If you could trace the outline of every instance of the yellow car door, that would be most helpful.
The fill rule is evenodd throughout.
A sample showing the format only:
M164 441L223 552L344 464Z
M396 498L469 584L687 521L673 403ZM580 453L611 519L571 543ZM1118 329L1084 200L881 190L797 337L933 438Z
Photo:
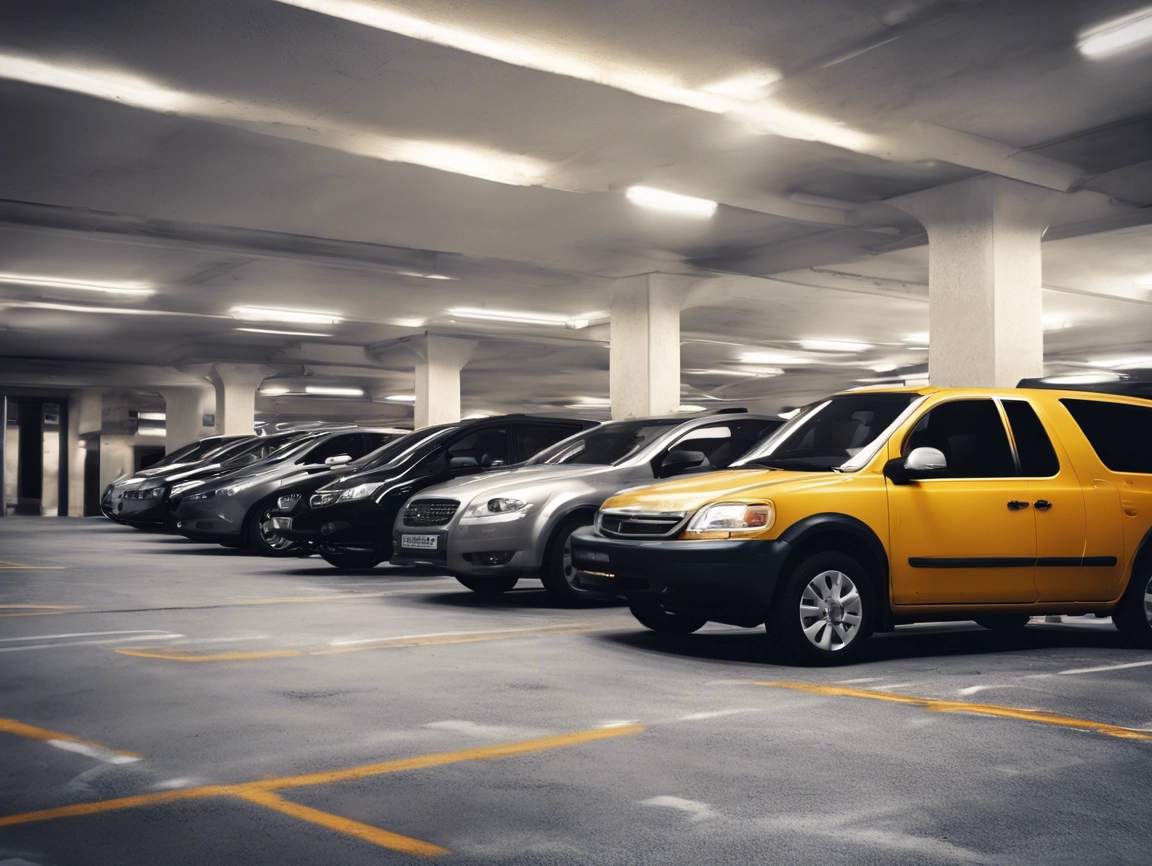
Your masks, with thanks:
M934 448L942 453L948 465L943 470L902 485L889 481L891 598L896 605L1031 603L1038 599L1034 578L1037 538L1028 482L1020 477L999 406L991 398L963 398L936 403L916 421L903 443L889 443L903 458L918 448Z

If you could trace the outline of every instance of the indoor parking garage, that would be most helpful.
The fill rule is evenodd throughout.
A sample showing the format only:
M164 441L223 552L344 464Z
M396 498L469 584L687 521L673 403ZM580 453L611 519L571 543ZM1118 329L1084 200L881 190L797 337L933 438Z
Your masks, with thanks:
M12 0L0 19L0 866L147 864L672 864L1148 864L1152 713L1152 9L1147 0L197 0Z

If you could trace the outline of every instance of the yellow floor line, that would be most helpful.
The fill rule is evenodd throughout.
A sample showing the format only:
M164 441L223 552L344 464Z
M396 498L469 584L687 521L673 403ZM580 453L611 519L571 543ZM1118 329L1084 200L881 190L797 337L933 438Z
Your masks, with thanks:
M0 604L0 617L40 616L61 614L80 609L79 605L49 605L27 604Z
M263 792L289 788L328 784L411 770L464 762L498 759L639 733L645 726L637 724L590 730L498 745L444 753L439 753L325 772L263 780L235 785L212 785L78 804L26 813L0 817L0 827L136 808L185 800L241 795L251 791Z
M301 656L305 654L298 650L210 653L197 653L159 647L153 648L118 648L114 651L123 655L145 658L194 663L233 661L242 661Z
M65 566L39 566L29 565L0 561L0 570L7 569L36 570L64 570Z
M446 849L424 841L397 834L356 821L290 802L269 791L249 789L235 795L240 798L284 814L316 824L353 837L387 848L418 856L437 856L451 853Z
M135 753L111 749L100 744L85 740L63 733L31 725L10 719L0 718L0 732L7 733L26 738L44 742L49 742L55 740L82 744L88 746L108 752L138 759L143 756Z
M1152 732L1081 719L1040 711L994 705L934 699L886 692L856 689L837 686L785 681L753 682L754 685L787 689L827 696L841 696L868 699L916 706L933 712L974 714L1034 722L1088 731L1125 739L1152 740Z

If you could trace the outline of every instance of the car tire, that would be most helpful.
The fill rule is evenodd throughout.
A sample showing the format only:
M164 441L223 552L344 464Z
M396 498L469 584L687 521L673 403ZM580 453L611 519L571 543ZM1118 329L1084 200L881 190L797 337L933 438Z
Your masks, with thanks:
M1133 647L1152 648L1152 571L1145 570L1138 576L1134 573L1120 602L1112 614L1113 621L1126 643Z
M246 548L265 557L289 557L298 555L297 545L274 534L271 530L271 513L277 510L276 499L269 499L257 504L250 514L243 536Z
M697 631L707 623L707 619L703 617L667 612L660 605L652 603L629 602L629 608L633 616L648 629L663 635L686 635Z
M321 550L320 555L327 563L340 570L360 570L373 568L383 560L379 550Z
M457 575L456 579L464 586L478 594L492 596L500 595L514 588L519 578L515 576L463 576Z
M857 659L873 629L879 611L873 576L857 561L844 553L826 552L810 556L797 563L782 575L775 602L765 625L770 637L779 641L789 660L803 664L816 665L847 664Z
M1018 633L1027 625L1030 619L1030 615L1025 613L1003 613L1001 614L990 614L975 618L974 621L983 628L998 633Z
M575 605L601 597L574 585L576 573L572 563L571 550L571 536L577 529L593 525L593 515L589 513L575 515L565 519L555 531L548 543L539 577L546 591L557 600L569 605Z

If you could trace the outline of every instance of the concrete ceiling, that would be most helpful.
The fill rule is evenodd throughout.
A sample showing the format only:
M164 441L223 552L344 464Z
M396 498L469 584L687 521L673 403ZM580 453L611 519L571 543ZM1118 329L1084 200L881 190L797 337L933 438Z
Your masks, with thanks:
M1074 364L1107 353L1148 348L1152 228L1152 49L1091 61L1075 49L1083 30L1139 8L1140 3L946 0L755 2L491 0L487 3L272 0L67 3L5 3L0 27L0 273L150 284L156 294L128 300L69 289L0 283L0 368L11 382L27 358L163 366L187 371L221 359L271 363L285 379L360 384L377 397L412 392L412 355L393 342L429 329L478 337L481 346L463 374L465 412L560 408L607 396L606 314L613 278L654 270L699 277L683 315L684 402L731 400L770 410L885 374L915 376L925 369L927 253L921 226L883 202L894 196L990 171L1069 192L1053 216L1043 253L1049 361ZM242 332L229 312L239 305L330 311L345 319L313 339ZM403 419L404 404L289 398L261 399L262 412ZM720 201L712 220L686 219L636 208L622 193L636 183ZM450 308L481 306L591 319L586 329L483 324L451 316ZM795 343L803 337L863 341L875 347L859 353L805 353ZM747 363L754 351L783 353L788 363Z

